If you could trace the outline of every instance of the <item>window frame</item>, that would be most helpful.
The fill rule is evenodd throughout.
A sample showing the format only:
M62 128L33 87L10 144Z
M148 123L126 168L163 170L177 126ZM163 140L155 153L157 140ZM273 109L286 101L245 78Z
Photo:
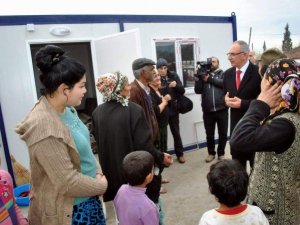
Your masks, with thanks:
M153 38L153 42L155 58L157 59L158 58L157 54L156 43L159 42L174 42L174 44L175 50L174 48L175 59L176 71L182 83L184 83L183 78L183 67L181 51L181 46L184 45L192 44L193 46L193 55L194 61L192 67L193 65L196 70L196 64L198 60L199 62L200 56L200 39L198 38L193 37L179 38L174 37L172 38ZM194 93L194 86L188 86L190 87L185 87L185 88L188 93L190 92Z

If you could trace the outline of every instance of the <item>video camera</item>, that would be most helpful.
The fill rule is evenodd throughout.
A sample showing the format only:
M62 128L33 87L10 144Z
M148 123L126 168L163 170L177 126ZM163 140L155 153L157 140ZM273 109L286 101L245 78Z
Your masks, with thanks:
M212 58L207 58L207 61L197 61L197 73L195 75L196 77L206 75L210 73L211 71L212 73L211 65L212 67Z

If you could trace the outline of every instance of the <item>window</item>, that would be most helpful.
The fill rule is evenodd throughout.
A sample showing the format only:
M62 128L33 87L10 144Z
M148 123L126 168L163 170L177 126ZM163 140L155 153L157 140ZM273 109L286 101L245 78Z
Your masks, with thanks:
M177 72L176 64L175 47L175 42L156 42L156 51L157 59L162 58L166 59L169 64L170 64L168 68L170 71L174 71Z
M199 47L198 43L198 39L194 38L189 38L185 39L179 38L175 38L173 39L154 39L155 43L156 53L156 58L165 58L170 64L168 69L171 71L175 71L180 77L183 84L186 88L190 87L194 87L194 75L196 67L196 62L199 57L198 51Z

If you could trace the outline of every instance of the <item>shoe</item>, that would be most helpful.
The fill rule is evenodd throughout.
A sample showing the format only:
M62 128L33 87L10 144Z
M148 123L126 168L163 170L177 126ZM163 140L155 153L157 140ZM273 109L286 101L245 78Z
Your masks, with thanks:
M170 181L166 179L162 179L161 183L169 183Z
M224 160L225 158L225 156L223 155L219 156L218 155L218 160Z
M215 158L215 156L213 155L208 155L206 159L205 158L205 162L209 163L210 162L214 160Z
M163 194L167 193L167 189L163 187L161 187L160 190L160 194Z
M177 159L179 163L183 163L181 164L185 163L185 159L184 156L179 156Z

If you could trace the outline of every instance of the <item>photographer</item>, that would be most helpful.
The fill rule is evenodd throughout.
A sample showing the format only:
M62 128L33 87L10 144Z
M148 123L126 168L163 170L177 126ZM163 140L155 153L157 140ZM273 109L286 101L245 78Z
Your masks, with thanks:
M202 99L201 104L203 113L203 117L204 125L206 131L206 135L208 152L208 156L205 160L206 162L210 162L214 159L216 154L215 147L215 125L217 124L218 128L219 140L218 149L217 147L218 160L224 159L225 149L226 144L227 140L228 120L228 109L225 104L224 98L223 87L223 71L219 67L219 61L216 57L208 58L207 62L199 62L196 76L195 89L195 93L201 94Z

